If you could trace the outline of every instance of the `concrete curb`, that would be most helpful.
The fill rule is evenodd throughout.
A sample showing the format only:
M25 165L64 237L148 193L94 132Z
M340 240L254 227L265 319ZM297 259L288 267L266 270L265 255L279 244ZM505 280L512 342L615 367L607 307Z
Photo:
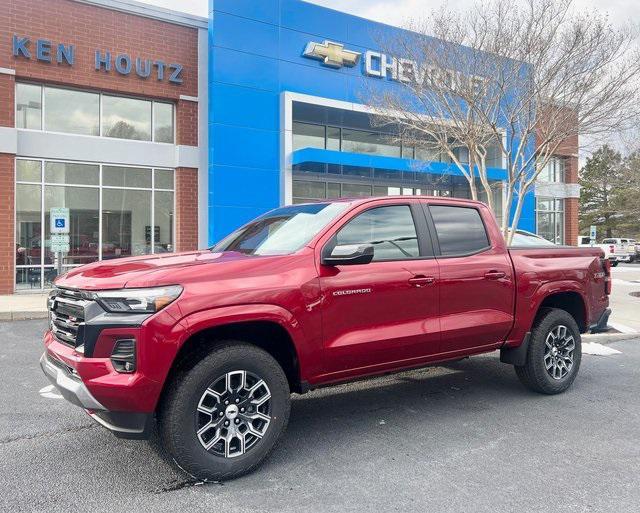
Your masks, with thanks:
M620 341L636 339L640 338L640 333L598 333L594 334L586 334L582 335L582 342L592 342L602 344L604 345Z
M15 312L0 312L0 322L7 322L25 320L48 319L48 311L17 311Z

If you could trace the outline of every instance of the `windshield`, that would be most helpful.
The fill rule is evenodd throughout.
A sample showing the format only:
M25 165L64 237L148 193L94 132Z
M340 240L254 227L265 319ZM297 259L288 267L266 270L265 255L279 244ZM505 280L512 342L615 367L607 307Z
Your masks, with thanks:
M523 231L516 231L513 236L511 243L511 246L517 247L518 246L554 246L555 244L548 240L529 232Z
M340 214L349 208L350 202L337 202L335 203L320 203L290 206L277 209L267 213L234 232L211 248L212 252L234 251L249 255L280 255L292 253L298 250L308 243L317 233Z

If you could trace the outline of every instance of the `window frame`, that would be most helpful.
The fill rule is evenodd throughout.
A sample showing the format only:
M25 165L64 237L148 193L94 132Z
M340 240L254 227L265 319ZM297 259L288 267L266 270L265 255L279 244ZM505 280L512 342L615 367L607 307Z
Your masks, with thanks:
M553 220L549 223L553 226L554 233L553 234L554 239L558 238L559 233L555 230L558 225L558 216L562 217L562 233L561 242L550 241L557 245L566 245L566 211L565 198L549 197L545 196L535 197L535 217L536 235L539 235L539 215L543 214L547 214L551 216ZM552 208L549 210L540 210L539 205L540 201L552 201Z
M103 189L147 191L151 192L151 226L155 227L155 198L156 192L173 192L173 210L174 214L171 229L175 247L177 215L175 215L177 206L176 183L176 170L171 168L134 165L127 165L123 167L142 169L151 169L152 180L150 187L103 186L103 166L111 166L115 164L100 162L78 161L65 159L33 158L22 156L17 156L14 160L14 184L36 185L40 187L40 238L41 242L40 253L40 265L17 265L14 257L14 270L26 269L40 267L40 287L33 290L48 290L44 284L45 270L56 268L55 264L44 264L45 248L44 244L46 231L45 190L47 186L75 188L86 188L98 190L98 261L103 261ZM74 184L68 184L46 181L45 162L50 162L91 165L99 167L99 181L98 185ZM35 161L40 163L40 182L17 180L18 161ZM172 171L174 175L174 183L171 189L155 187L155 173L157 169ZM15 244L17 227L17 194L14 194L14 206L13 235ZM148 256L156 255L156 244L155 229L151 228L151 245L152 251ZM71 269L86 264L64 264L63 269ZM17 289L14 275L14 291L21 293L22 289Z
M375 260L366 265L383 263L425 260L431 260L435 258L434 250L423 211L418 201L408 202L399 201L395 202L374 203L366 206L366 208L359 210L352 215L342 221L339 226L333 227L333 233L327 241L322 246L320 250L320 255L329 255L337 245L337 236L339 232L353 220L371 210L388 207L408 206L412 217L416 233L419 251L419 255L415 257L411 257Z
M98 137L120 141L131 141L145 143L149 143L171 145L177 145L177 125L176 106L175 102L168 100L158 100L151 98L133 95L112 93L98 90L84 89L77 87L52 85L26 80L15 81L14 92L14 126L17 130L64 135L76 137ZM99 95L99 107L98 120L99 128L98 135L82 134L78 134L66 132L46 130L44 125L46 105L45 98L45 88L59 89L95 94ZM104 136L103 131L103 96L117 97L151 102L151 140L130 139ZM40 87L41 106L40 129L28 128L17 128L17 111L18 103L17 86L20 84L32 85ZM155 140L155 121L154 108L155 104L167 104L172 106L173 142L159 142Z
M480 207L469 205L456 205L449 203L430 201L426 201L422 203L424 213L427 220L435 255L438 259L461 258L478 255L484 253L493 249L494 245ZM475 210L478 214L486 235L488 245L473 251L450 254L442 254L440 243L435 224L430 209L433 206L440 206L454 208L462 208Z

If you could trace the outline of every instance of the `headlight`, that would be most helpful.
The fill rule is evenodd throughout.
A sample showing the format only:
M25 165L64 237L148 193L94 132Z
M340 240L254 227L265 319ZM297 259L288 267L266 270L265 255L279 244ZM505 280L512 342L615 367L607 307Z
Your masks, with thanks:
M152 288L108 290L91 293L93 297L106 311L114 313L155 313L161 310L177 299L183 290L180 285Z

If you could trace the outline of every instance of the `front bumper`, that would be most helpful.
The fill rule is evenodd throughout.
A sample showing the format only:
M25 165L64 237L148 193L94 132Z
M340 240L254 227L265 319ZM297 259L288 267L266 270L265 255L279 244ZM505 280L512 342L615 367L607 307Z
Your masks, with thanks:
M74 370L63 362L45 352L40 359L40 365L45 375L67 401L86 410L93 420L109 430L118 437L132 439L147 439L152 429L153 413L125 412L118 412L108 411L91 393Z
M93 396L76 373L63 362L50 356L45 352L40 359L40 365L44 373L65 399L75 405L85 409L96 410L106 410L106 408L99 402Z

